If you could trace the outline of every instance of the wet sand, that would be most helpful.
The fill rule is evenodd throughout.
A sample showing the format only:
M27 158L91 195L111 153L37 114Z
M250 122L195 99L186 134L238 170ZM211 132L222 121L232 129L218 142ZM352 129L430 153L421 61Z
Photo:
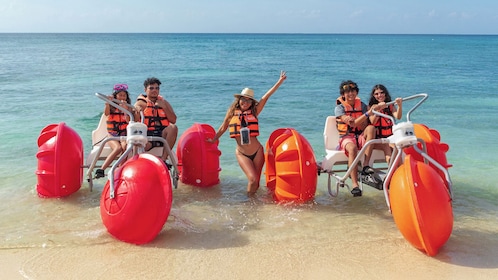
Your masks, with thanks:
M296 231L295 235L279 236L279 231L262 229L254 238L247 232L216 230L195 233L172 229L163 230L153 242L140 246L124 243L109 237L103 238L103 243L88 245L47 243L37 247L1 248L0 253L0 279L7 279L439 279L495 279L498 274L498 241L496 235L455 229L453 235L437 256L430 257L410 246L399 233L381 234L382 228L374 229L368 239L357 233L358 229L354 226L343 230L343 235L331 235L322 231L310 236L308 230Z
M289 279L474 279L495 279L498 274L498 219L494 206L483 202L479 204L472 203L472 197L457 196L454 205L454 222L452 235L436 256L430 257L415 248L402 236L385 204L383 194L372 188L366 189L362 198L354 198L347 192L341 192L337 198L330 198L323 188L319 189L313 203L302 205L280 205L272 203L261 191L259 201L247 201L238 188L227 187L203 189L182 185L176 190L170 215L160 234L150 243L138 246L117 240L110 235L101 221L99 204L100 186L92 192L85 188L65 199L39 199L34 191L18 194L19 198L13 197L22 208L10 207L2 209L2 227L6 231L0 249L0 279Z

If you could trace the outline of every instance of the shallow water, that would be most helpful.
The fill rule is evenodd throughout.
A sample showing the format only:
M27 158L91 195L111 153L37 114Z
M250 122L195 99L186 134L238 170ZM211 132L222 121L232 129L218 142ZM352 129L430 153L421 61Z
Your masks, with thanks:
M40 199L36 192L36 138L46 124L65 122L83 138L86 154L90 149L90 136L98 121L103 107L102 102L94 96L95 92L109 92L114 83L129 83L133 96L139 95L144 77L155 75L163 80L162 91L172 103L179 116L180 134L194 122L207 123L217 129L235 93L247 86L253 87L259 97L275 82L281 69L288 70L288 79L269 101L260 117L261 129L260 141L264 143L272 131L281 127L294 127L311 143L318 161L323 157L323 127L326 116L331 114L340 81L351 78L360 84L360 97L365 100L371 85L385 82L394 97L428 91L430 99L411 117L438 130L451 148L447 155L454 188L454 226L452 235L436 259L453 265L489 269L498 269L496 250L498 246L498 187L493 175L498 173L498 168L493 163L498 150L493 141L498 135L498 115L493 113L498 104L498 86L492 73L498 73L496 36L255 35L121 34L0 34L0 93L5 102L0 105L0 116L5 133L0 136L0 207L2 240L1 249L30 248L55 248L71 246L95 246L121 243L108 234L100 218L99 202L104 180L97 181L91 193L86 182L77 193L62 199ZM161 233L149 246L192 251L267 246L270 251L285 242L293 243L294 250L300 250L299 242L318 247L333 243L337 250L347 250L353 239L365 246L365 258L377 258L368 253L384 246L406 258L418 258L422 254L406 242L397 229L389 212L382 192L366 186L363 198L353 198L345 189L335 198L328 196L326 175L320 175L314 201L302 205L274 203L264 187L259 190L257 199L249 200L245 195L246 181L235 160L233 141L225 134L220 141L221 184L204 190L182 184L175 190L171 214ZM477 108L478 114L462 114L470 108ZM483 92L489 93L481 98L467 98Z

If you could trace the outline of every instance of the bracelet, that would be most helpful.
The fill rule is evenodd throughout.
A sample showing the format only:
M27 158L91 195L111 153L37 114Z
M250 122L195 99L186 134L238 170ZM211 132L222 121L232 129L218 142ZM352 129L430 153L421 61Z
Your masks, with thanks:
M366 116L364 117L367 117L368 119L369 115L367 111L364 115Z

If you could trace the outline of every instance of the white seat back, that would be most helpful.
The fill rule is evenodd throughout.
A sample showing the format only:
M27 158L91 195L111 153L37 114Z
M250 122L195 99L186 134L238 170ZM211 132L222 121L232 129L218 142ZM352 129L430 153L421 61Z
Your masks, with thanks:
M322 162L322 169L327 170L332 170L335 165L343 164L347 164L348 158L343 151L338 150L339 138L339 133L337 129L335 116L327 116L324 129L324 143L326 155ZM374 162L385 162L385 159L383 151L374 149L369 163L365 164L372 166ZM363 166L363 158L360 161Z
M98 125L96 129L92 131L92 146L94 146L101 142L108 136L107 125L107 116L104 114L102 114Z
M321 168L324 170L333 170L335 165L347 165L348 159L343 151L337 150L339 141L339 134L336 125L336 116L328 116L326 119L323 133L325 150L326 154L321 163Z
M92 148L86 159L86 166L90 166L97 154L100 146L103 141L108 137L107 124L107 116L104 114L102 114L100 120L96 129L92 131ZM103 161L110 154L112 150L107 142L101 153L99 159Z
M336 117L334 116L328 116L326 119L323 136L324 134L324 140L325 150L336 150L339 142L339 134L336 125Z

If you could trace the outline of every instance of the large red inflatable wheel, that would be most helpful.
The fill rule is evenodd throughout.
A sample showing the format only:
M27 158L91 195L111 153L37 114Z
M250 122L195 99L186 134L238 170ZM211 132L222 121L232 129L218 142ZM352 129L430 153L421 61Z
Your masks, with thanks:
M116 170L114 178L115 182L115 194L114 198L110 198L110 183L108 180L105 186L101 198L100 207L102 220L109 233L118 239L125 242L136 244L144 244L153 240L160 232L167 220L171 208L172 200L172 192L171 181L167 167L163 162L155 156L148 154L140 154L124 163L124 165Z

